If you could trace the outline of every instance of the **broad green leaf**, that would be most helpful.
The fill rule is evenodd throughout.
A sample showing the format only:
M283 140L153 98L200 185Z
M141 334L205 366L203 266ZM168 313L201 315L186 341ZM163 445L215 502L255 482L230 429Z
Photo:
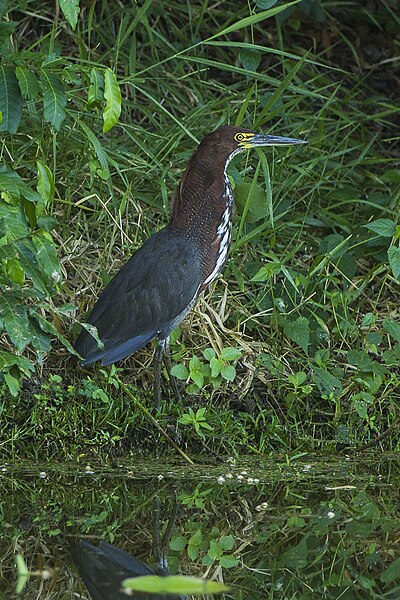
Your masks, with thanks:
M87 103L90 108L98 106L98 107L102 106L104 98L104 78L100 71L96 68L92 68L90 75L90 83L88 91L88 98Z
M187 367L186 366L182 364L177 364L179 365L174 365L171 370L171 374L175 377L180 380L185 380L187 379L189 375L189 371Z
M226 361L238 360L242 355L242 353L240 349L233 347L224 347L221 353L221 358Z
M400 557L391 562L390 564L383 572L380 576L380 580L383 582L389 583L394 581L399 578L400 568Z
M188 576L170 576L162 577L155 575L148 575L126 579L122 584L123 588L133 590L139 592L144 592L156 594L183 594L199 596L203 595L223 592L229 590L228 587L217 582Z
M400 280L400 247L396 246L391 246L388 250L387 255L388 253L388 258L390 266L392 270L393 274L396 279Z
M368 327L376 323L377 319L376 315L370 312L369 312L364 315L364 316L361 323L362 327Z
M79 4L79 0L59 0L59 4L62 11L67 21L73 30L75 29L80 11Z
M242 66L246 71L252 72L256 72L259 65L261 61L261 53L254 49L242 48L239 54L239 59Z
M172 550L179 551L183 551L186 546L186 541L185 537L178 535L172 538L169 544L170 549Z
M46 232L37 233L32 236L32 240L36 250L36 259L39 266L48 278L49 280L53 280L55 283L59 283L61 279L61 268L56 253L54 243L50 235Z
M35 100L39 93L39 86L36 77L33 72L28 69L18 66L15 70L21 92L23 97L30 100Z
M383 328L388 332L391 337L399 343L400 343L400 323L395 321L394 319L388 318L383 321Z
M15 366L23 373L27 375L35 370L35 365L33 364L27 359L25 357L19 356L10 352L0 352L0 372L4 372L11 367Z
M347 359L348 363L357 367L360 371L364 372L368 372L373 371L373 361L366 351L349 350L347 354Z
M0 300L0 316L3 322L5 331L6 331L10 340L20 354L24 351L31 341L31 327L28 319L27 308L17 302L19 301L14 297L3 294Z
M383 237L389 237L389 238L394 236L396 232L396 225L393 220L385 218L381 218L374 221L363 226L365 228Z
M0 164L0 187L2 191L9 192L13 196L17 198L22 197L32 202L41 201L41 196L36 191L32 190L30 186L14 171L5 166Z
M298 387L302 385L306 380L307 376L305 372L301 371L288 375L288 379L289 383L290 383L296 387Z
M322 368L314 367L313 371L315 383L320 391L321 393L329 395L339 393L342 389L342 382L338 378Z
M5 44L14 31L18 23L14 22L6 22L2 21L1 23L0 21L0 46L4 46L1 48L5 54L6 51L5 48L6 44Z
M15 72L12 68L0 65L0 110L2 114L2 120L0 124L0 131L12 133L16 133L21 118L22 110L22 98L20 89Z
M62 81L59 77L45 68L41 68L41 78L43 90L44 104L44 119L53 126L56 131L58 132L65 117L66 97Z
M38 172L38 176L37 189L38 192L46 203L46 204L53 198L55 191L55 187L53 177L51 172L48 166L43 163L39 160L36 160L36 164Z
M203 355L206 360L209 361L213 358L215 357L215 351L211 348L207 348L203 351Z
M96 341L100 350L104 350L105 347L103 342L99 337L97 328L91 324L87 323L81 323L82 326Z
M212 357L209 362L211 373L210 373L212 378L216 378L220 373L224 365L222 361L220 362L216 357Z
M54 324L47 320L39 313L32 311L42 330L54 336L62 342L62 343L67 349L70 353L76 356L80 356L78 354L71 344L57 329ZM83 324L84 326L88 324Z
M228 536L223 536L220 541L220 545L223 550L232 550L235 544L235 538L231 535L226 535Z
M20 391L20 387L18 379L17 379L10 373L5 373L4 376L4 380L10 392L13 397L17 397Z
M226 381L230 381L230 382L234 380L236 375L236 368L231 365L225 365L221 370L221 375Z
M111 129L118 121L121 111L122 98L120 89L114 72L110 69L105 69L104 82L105 87L104 92L104 96L106 101L106 105L103 114L104 125L103 126L103 133L105 133Z
M263 265L251 279L251 281L258 282L262 282L267 281L277 274L281 271L282 265L280 262L270 262Z
M12 258L7 261L6 269L8 275L12 281L20 285L24 284L25 277L25 273L23 267L22 267L18 258Z
M199 388L202 388L204 383L204 376L202 372L200 371L195 370L191 370L190 373L190 377Z
M235 567L239 564L239 560L234 557L235 556L229 555L222 555L219 561L221 566L221 567L229 569Z
M304 317L298 317L295 321L291 322L285 320L284 325L284 329L285 333L290 339L301 347L306 354L308 353L308 349L310 333L309 328L309 320Z
M245 219L247 223L254 223L267 217L269 212L266 197L266 193L261 186L255 183L238 183L235 188L235 201L239 214L242 214L245 209L247 211Z

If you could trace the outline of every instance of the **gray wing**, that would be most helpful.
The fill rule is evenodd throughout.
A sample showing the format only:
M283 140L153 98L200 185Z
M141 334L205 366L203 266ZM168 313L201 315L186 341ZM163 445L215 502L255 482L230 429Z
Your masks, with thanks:
M84 359L83 364L88 364L97 360L102 360L102 364L110 364L128 356L158 336L162 338L167 336L196 298L202 280L200 259L196 250L186 238L172 233L166 228L149 238L121 269L102 292L87 321L96 327L105 348L101 350L93 337L84 328L76 341L75 348Z

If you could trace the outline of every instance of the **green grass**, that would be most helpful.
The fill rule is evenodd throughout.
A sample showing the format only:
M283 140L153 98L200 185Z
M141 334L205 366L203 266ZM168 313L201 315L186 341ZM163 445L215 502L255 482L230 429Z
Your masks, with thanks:
M61 79L67 98L66 117L57 131L43 117L41 94L25 99L17 133L3 135L2 160L42 197L31 202L8 188L4 211L13 205L16 215L3 248L0 286L9 303L0 300L2 324L2 453L13 456L72 456L80 452L124 451L140 447L147 452L160 445L159 434L142 412L97 365L90 372L79 369L61 342L74 339L80 321L110 277L145 240L167 222L170 197L196 144L209 131L226 122L309 140L307 147L253 153L235 160L229 171L236 188L236 212L231 256L222 276L204 295L184 322L172 348L174 363L187 370L196 362L204 378L190 381L190 397L177 404L168 391L158 419L162 428L173 435L176 421L198 409L211 429L180 423L178 442L190 453L206 451L212 454L328 449L363 446L381 435L376 446L396 450L400 387L400 329L398 323L399 265L399 180L395 127L399 112L395 96L384 84L392 75L387 63L369 70L359 41L374 35L385 36L384 56L395 56L395 42L390 42L391 9L382 1L373 15L320 3L331 42L319 42L320 24L298 7L285 19L260 20L260 10L235 3L210 7L209 3L170 4L150 2L128 8L104 2L89 10L83 7L74 32L61 14L54 20L52 3L25 13L23 7L8 14L17 25L5 66L28 68L38 78L42 59L55 52L48 69ZM147 347L122 364L118 375L141 401L152 408L152 347ZM105 67L114 70L122 95L122 113L117 124L103 135L103 98L92 84ZM209 363L203 353L211 347L218 357L228 346L240 349L234 381L209 376ZM25 239L34 240L36 280L21 256L17 227L23 221ZM25 330L18 337L12 327L26 321L7 307L16 304L27 313ZM47 167L38 183L36 159ZM56 282L52 274L59 269L63 278ZM317 41L310 51L310 34Z

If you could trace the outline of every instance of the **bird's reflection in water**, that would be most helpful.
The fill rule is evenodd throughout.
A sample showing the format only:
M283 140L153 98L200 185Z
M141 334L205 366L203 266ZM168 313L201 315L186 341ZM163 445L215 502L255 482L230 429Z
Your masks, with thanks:
M122 582L128 578L150 575L169 575L167 555L166 551L168 546L177 512L177 508L175 504L162 540L160 538L159 508L157 504L154 515L154 556L158 565L153 569L123 550L102 540L98 547L84 540L80 540L71 546L71 554L74 562L93 600L125 600L129 597L135 600L185 600L188 596L143 593L134 591L127 594L122 587Z

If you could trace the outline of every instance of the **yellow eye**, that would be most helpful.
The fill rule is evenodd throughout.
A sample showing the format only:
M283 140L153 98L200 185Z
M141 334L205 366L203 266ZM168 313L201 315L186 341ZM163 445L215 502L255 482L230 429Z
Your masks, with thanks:
M243 133L237 133L234 135L234 139L238 142L242 141L246 138L245 137Z

